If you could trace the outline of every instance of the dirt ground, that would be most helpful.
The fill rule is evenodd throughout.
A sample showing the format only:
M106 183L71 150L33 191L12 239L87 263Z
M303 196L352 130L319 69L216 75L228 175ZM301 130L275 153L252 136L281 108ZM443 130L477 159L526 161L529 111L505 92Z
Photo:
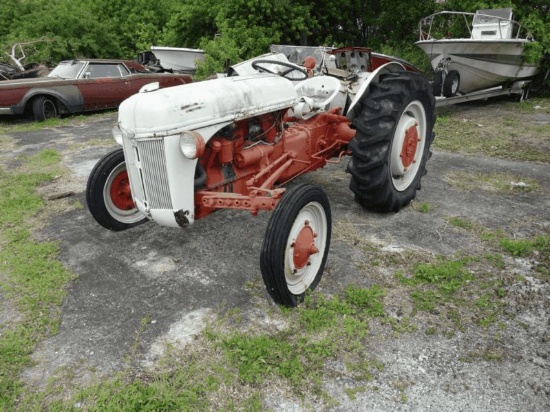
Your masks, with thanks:
M389 287L384 303L389 316L399 323L411 318L415 327L401 333L382 323L371 323L369 352L385 367L369 383L358 383L341 371L345 368L339 359L328 362L322 388L336 401L332 406L297 397L285 388L275 388L263 398L265 410L282 411L324 410L329 411L550 411L550 282L535 272L535 260L504 255L505 295L498 321L483 327L472 321L455 328L446 318L412 310L410 300L394 280L395 262L432 260L436 256L479 256L496 251L476 233L449 223L451 218L462 219L490 231L500 230L510 237L527 238L550 234L550 164L514 161L442 151L435 148L415 203L396 214L384 215L366 212L353 201L344 164L333 165L299 179L321 185L330 197L334 223L333 236L326 272L318 289L319 293L338 294L349 284L368 286L377 283ZM148 223L124 232L110 232L97 225L85 207L67 207L67 201L85 204L85 185L89 172L100 157L113 149L109 131L116 115L108 114L69 126L29 132L10 132L11 148L0 153L0 164L9 167L18 157L49 148L58 149L71 176L42 189L45 197L63 193L69 197L47 201L53 216L37 233L38 238L61 241L61 259L77 276L63 306L59 333L41 344L33 357L37 364L25 372L25 380L38 387L67 367L81 383L121 370L135 341L141 318L151 315L151 321L140 337L139 367L146 368L156 363L163 350L163 342L193 346L192 337L201 331L206 318L214 316L223 308L239 308L247 322L264 326L274 321L274 306L261 284L258 257L269 214L254 217L244 213L223 211L198 222L183 232ZM514 183L536 182L537 190L489 191L480 186L464 188L453 183L460 174L504 174L514 177ZM501 100L446 108L461 119L475 118L477 123L489 123L507 115ZM550 133L550 109L536 114L525 112L524 122L538 121ZM350 397L344 390L362 385L368 387ZM430 205L427 213L420 212L420 205Z

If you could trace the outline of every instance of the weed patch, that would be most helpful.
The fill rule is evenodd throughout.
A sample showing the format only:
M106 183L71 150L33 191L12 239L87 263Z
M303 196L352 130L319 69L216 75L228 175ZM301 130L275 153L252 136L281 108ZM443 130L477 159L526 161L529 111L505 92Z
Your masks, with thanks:
M525 239L519 240L514 240L506 238L501 239L499 243L502 249L513 256L522 256L522 257L530 255L534 251L545 252L550 246L550 237L541 236L537 236L534 240Z
M52 150L48 150L26 160L24 172L18 171L8 173L0 168L0 246L0 260L3 264L3 274L0 278L0 287L7 301L14 306L19 316L19 321L5 324L0 337L0 368L2 376L0 387L0 409L12 409L23 388L18 376L23 368L31 363L29 356L39 341L56 333L58 329L60 312L59 308L65 295L65 286L73 277L56 258L59 251L58 244L50 242L40 243L31 240L29 219L35 215L43 205L43 200L36 194L36 187L50 181L58 173L57 164L60 158L58 153Z
M409 294L414 310L430 313L451 324L453 329L464 330L465 319L469 319L468 323L474 323L482 327L488 327L496 323L505 312L504 299L507 295L507 291L501 278L500 271L505 268L499 265L503 260L490 255L485 258L464 258L451 260L441 257L434 263L428 264L424 263L418 264L413 268L412 275L407 277L402 273L397 273L396 277L400 284L410 287ZM437 331L434 326L430 326L425 334L435 334ZM492 265L497 262L497 269Z
M534 192L540 190L540 183L536 180L514 175L509 173L473 173L461 171L457 171L445 175L445 180L452 185L466 191L473 191L480 190L491 193L512 194L520 192Z
M344 352L349 356L359 359L364 350L363 340L367 337L369 319L385 316L383 303L384 291L378 284L366 289L351 285L344 292L342 297L336 296L328 298L320 294L307 296L304 304L290 313L291 322L288 330L269 335L260 335L252 336L249 332L230 335L212 335L212 339L224 350L229 361L239 372L239 379L244 383L260 384L265 378L274 377L288 380L294 388L303 388L315 384L322 373L322 369L325 361Z
M500 119L506 119L500 122L495 115L486 115L483 110L474 111L466 115L460 112L456 113L449 110L440 110L434 129L437 137L433 144L433 148L452 152L498 157L521 161L550 162L550 153L547 149L550 144L550 137L547 132L549 126L540 124L535 121L524 121L529 116L527 112L535 117L541 103L546 103L546 100L533 100L519 106L517 102L502 103ZM521 133L518 133L517 124L522 124ZM523 113L517 113L519 107Z
M449 217L447 220L451 226L469 231L479 236L481 240L501 250L511 256L518 257L528 257L532 256L536 257L537 265L543 273L547 273L548 269L548 263L550 252L550 236L546 235L538 235L531 239L527 238L522 239L510 238L501 230L490 230L482 226L475 222L459 217ZM492 254L494 255L486 255L484 258L497 268L502 269L504 266L503 256Z
M435 264L427 264L421 263L416 265L411 278L406 278L402 275L398 275L399 281L403 284L415 286L426 284L435 286L440 295L447 298L451 296L457 289L464 285L466 281L473 280L474 278L466 267L466 264L471 260L467 258L451 261L441 258L439 262Z
M386 317L383 305L384 289L374 284L370 289L351 285L340 295L330 297L320 294L308 295L302 305L291 311L281 307L277 316L284 316L287 323L286 329L261 333L247 329L239 311L231 310L208 326L192 347L177 350L168 348L164 358L159 361L159 369L133 376L130 368L111 379L80 390L68 401L48 400L48 408L61 410L75 404L86 410L233 410L262 411L262 393L273 385L287 387L301 397L310 392L327 405L335 406L337 402L322 390L321 384L326 361L337 357L345 360L346 374L358 381L371 381L385 367L365 351L370 319ZM35 408L47 401L43 397L37 397L25 404ZM243 331L225 327L225 322L234 325L238 317ZM364 390L349 391L350 398Z

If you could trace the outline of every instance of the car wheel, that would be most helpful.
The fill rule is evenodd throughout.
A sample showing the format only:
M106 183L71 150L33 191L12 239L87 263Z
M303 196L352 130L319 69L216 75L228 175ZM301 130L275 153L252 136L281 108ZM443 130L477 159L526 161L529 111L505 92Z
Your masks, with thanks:
M58 117L58 112L55 100L49 97L44 96L40 96L35 98L32 105L33 114L36 121L43 121L50 118L54 118Z

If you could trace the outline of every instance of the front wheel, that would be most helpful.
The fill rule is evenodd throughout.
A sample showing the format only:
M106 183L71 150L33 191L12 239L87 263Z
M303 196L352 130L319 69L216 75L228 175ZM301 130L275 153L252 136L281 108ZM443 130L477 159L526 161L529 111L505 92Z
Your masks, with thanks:
M307 184L302 184L288 191L283 197L275 209L270 219L262 247L260 262L262 276L268 292L275 302L290 307L294 307L303 300L307 291L315 289L321 279L324 269L330 244L331 230L331 214L329 200L325 193L320 187Z
M86 197L88 208L95 219L100 225L110 230L117 231L125 230L140 224L147 220L136 207L133 201L131 193L129 180L124 156L123 149L118 149L103 157L96 165L89 176L86 189Z
M357 131L349 146L353 155L347 168L351 175L350 188L355 194L356 201L368 209L379 212L396 212L408 204L416 195L416 191L420 189L420 179L426 172L425 166L430 153L429 148L434 137L432 130L435 119L435 102L428 79L421 74L409 72L387 73L379 78L379 82L371 85L370 93L360 101L360 113L352 122Z

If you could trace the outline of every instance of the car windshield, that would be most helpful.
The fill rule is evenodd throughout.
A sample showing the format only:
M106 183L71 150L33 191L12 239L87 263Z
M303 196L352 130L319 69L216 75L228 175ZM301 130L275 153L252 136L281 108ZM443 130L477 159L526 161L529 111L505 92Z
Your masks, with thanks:
M48 77L66 78L70 78L72 79L76 78L78 74L81 70L85 63L83 62L78 62L71 61L67 62L62 62L54 69L48 74Z

